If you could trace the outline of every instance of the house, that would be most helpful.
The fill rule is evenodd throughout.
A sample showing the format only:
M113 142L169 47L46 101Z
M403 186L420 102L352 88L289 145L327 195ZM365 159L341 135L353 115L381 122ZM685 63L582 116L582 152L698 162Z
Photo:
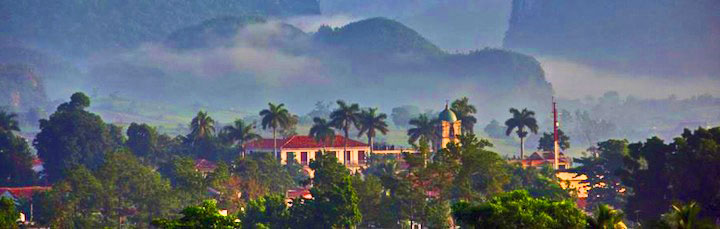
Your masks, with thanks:
M554 168L554 153L550 151L536 151L528 157L521 159L511 159L510 162L513 163L520 163L523 168L532 167L541 167L547 165ZM562 170L572 167L572 159L564 155L564 153L560 152L558 162L558 168Z
M324 152L335 155L339 162L345 165L349 169L354 172L367 166L367 157L369 156L370 146L362 142L350 139L347 139L347 150L343 153L345 140L344 136L335 136L332 142L329 142L324 146L309 136L298 136L300 135L282 139L277 139L277 153L275 156L280 160L281 164L287 164L289 160L293 160L298 163L306 167L308 166L310 161L315 159L324 148ZM273 153L274 139L259 139L248 143L244 145L245 151L249 153L257 153L262 152Z
M0 193L7 193L11 195L16 198L24 199L28 199L32 198L32 195L37 192L43 192L50 191L52 187L50 186L25 186L23 187L0 187Z
M205 159L199 159L195 161L194 167L196 171L201 173L205 176L213 172L217 168L217 164L214 163Z

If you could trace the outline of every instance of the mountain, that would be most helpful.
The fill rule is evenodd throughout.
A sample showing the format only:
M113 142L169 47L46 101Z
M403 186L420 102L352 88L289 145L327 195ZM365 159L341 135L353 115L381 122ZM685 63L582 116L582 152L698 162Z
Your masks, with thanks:
M720 75L720 18L720 1L714 0L683 1L667 0L646 1L642 0L559 0L555 1L533 0L513 0L511 16L503 47L537 55L557 57L574 60L597 67L625 72L658 75L705 75L716 76Z
M487 47L501 47L503 35L507 28L507 19L510 13L510 0L455 0L451 1L443 0L395 0L391 1L383 0L366 0L362 1L348 0L319 0L323 14L332 15L346 15L353 18L385 17L398 21L413 28L442 49L467 51Z
M48 102L43 83L40 77L38 77L32 68L24 65L14 65L0 64L0 88L4 88L0 92L0 106L9 106L10 109L14 111L21 111L23 112L30 108L45 107L47 100Z
M282 17L298 15L319 14L319 6L316 0L214 0L210 1L190 0L157 1L135 0L77 0L61 1L25 0L21 1L7 0L0 0L0 34L22 40L36 48L53 50L63 54L82 55L103 51L109 51L136 46L143 42L158 41L166 37L172 32L187 25L222 16L254 14L271 17Z
M10 68L15 72L20 71L17 69L25 69L21 71L28 71L33 77L37 84L36 90L42 91L43 97L46 95L51 99L66 97L67 94L77 90L79 85L83 80L78 69L61 57L54 55L50 55L35 49L30 49L22 46L22 43L0 43L0 65L8 66L17 66ZM8 105L0 102L0 106ZM14 81L16 84L20 81ZM46 99L41 100L46 102Z
M443 53L438 47L428 41L417 32L396 21L384 18L377 17L354 22L333 30L327 26L321 27L315 36L322 43L336 47L341 47L346 51L354 53L363 53L372 55L377 54L394 54L417 55L439 55Z
M440 106L444 100L468 95L478 104L483 104L482 119L506 114L508 106L522 105L541 109L552 93L552 87L546 80L541 65L533 57L508 50L486 49L463 53L447 53L410 28L396 21L384 18L372 18L358 21L339 28L322 27L316 33L305 33L292 26L279 21L240 17L221 17L176 30L160 45L128 54L119 54L120 58L98 60L90 66L88 83L102 92L108 92L132 99L162 101L194 106L240 107L244 110L263 107L269 101L279 101L299 107L312 107L316 101L341 98L381 107L409 104Z

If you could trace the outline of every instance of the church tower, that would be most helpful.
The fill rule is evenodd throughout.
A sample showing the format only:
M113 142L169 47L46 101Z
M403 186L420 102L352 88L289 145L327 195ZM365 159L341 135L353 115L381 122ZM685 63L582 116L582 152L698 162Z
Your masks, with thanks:
M439 115L439 119L441 126L441 144L440 149L446 148L446 145L451 142L459 143L459 138L458 138L461 134L461 120L458 120L456 114L451 110L449 108L447 102L445 108Z

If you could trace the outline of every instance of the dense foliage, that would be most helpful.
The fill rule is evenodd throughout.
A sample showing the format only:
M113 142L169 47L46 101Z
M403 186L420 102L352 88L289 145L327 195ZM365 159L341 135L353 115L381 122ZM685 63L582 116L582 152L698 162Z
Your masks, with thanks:
M16 209L15 203L12 199L4 197L0 197L0 225L4 228L12 229L13 228L17 228L17 224L16 222L19 218L19 213Z
M501 194L492 198L486 202L482 203L459 202L453 205L453 214L459 221L463 225L476 228L579 228L584 228L586 224L585 216L581 210L577 208L573 202L567 200L561 201L555 201L539 198L533 198L525 191L515 191L507 193Z
M622 182L633 190L627 198L626 212L637 212L639 218L644 220L657 219L665 210L655 206L669 206L674 201L696 201L702 210L700 216L715 216L720 215L720 199L717 194L717 190L720 190L720 179L708 179L708 174L720 174L720 126L710 129L700 128L694 131L686 130L671 143L667 144L657 137L651 138L644 142L633 143L628 146L628 154L624 156Z
M28 185L34 183L38 177L32 169L33 156L26 140L20 136L16 136L15 132L20 130L18 123L16 119L17 115L9 113L0 108L0 186L13 186Z
M80 165L93 169L98 168L104 161L105 153L111 151L121 145L122 133L111 125L105 124L99 116L84 110L91 104L89 99L84 93L76 93L71 96L71 101L58 106L57 111L47 119L40 120L40 130L33 143L38 152L38 156L44 160L44 172L51 183L63 178L66 171Z

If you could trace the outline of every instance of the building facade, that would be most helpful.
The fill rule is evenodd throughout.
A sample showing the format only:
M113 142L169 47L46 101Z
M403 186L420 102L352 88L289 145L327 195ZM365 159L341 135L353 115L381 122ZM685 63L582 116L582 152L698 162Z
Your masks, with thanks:
M446 103L445 109L439 114L438 119L440 122L440 128L441 136L440 147L437 149L442 149L446 147L449 142L459 143L459 136L462 134L461 129L462 128L461 124L461 120L459 120L454 112L450 110L448 104Z
M369 145L352 139L347 139L347 148L344 152L345 140L344 136L337 136L329 143L324 146L316 141L311 136L293 136L285 139L277 139L277 153L275 156L280 160L281 164L287 164L291 159L306 167L309 165L310 161L315 159L322 152L334 155L340 163L344 165L354 172L367 166L367 159L371 150ZM274 144L273 139L259 139L245 144L245 151L252 154L261 152L268 153L272 153Z

